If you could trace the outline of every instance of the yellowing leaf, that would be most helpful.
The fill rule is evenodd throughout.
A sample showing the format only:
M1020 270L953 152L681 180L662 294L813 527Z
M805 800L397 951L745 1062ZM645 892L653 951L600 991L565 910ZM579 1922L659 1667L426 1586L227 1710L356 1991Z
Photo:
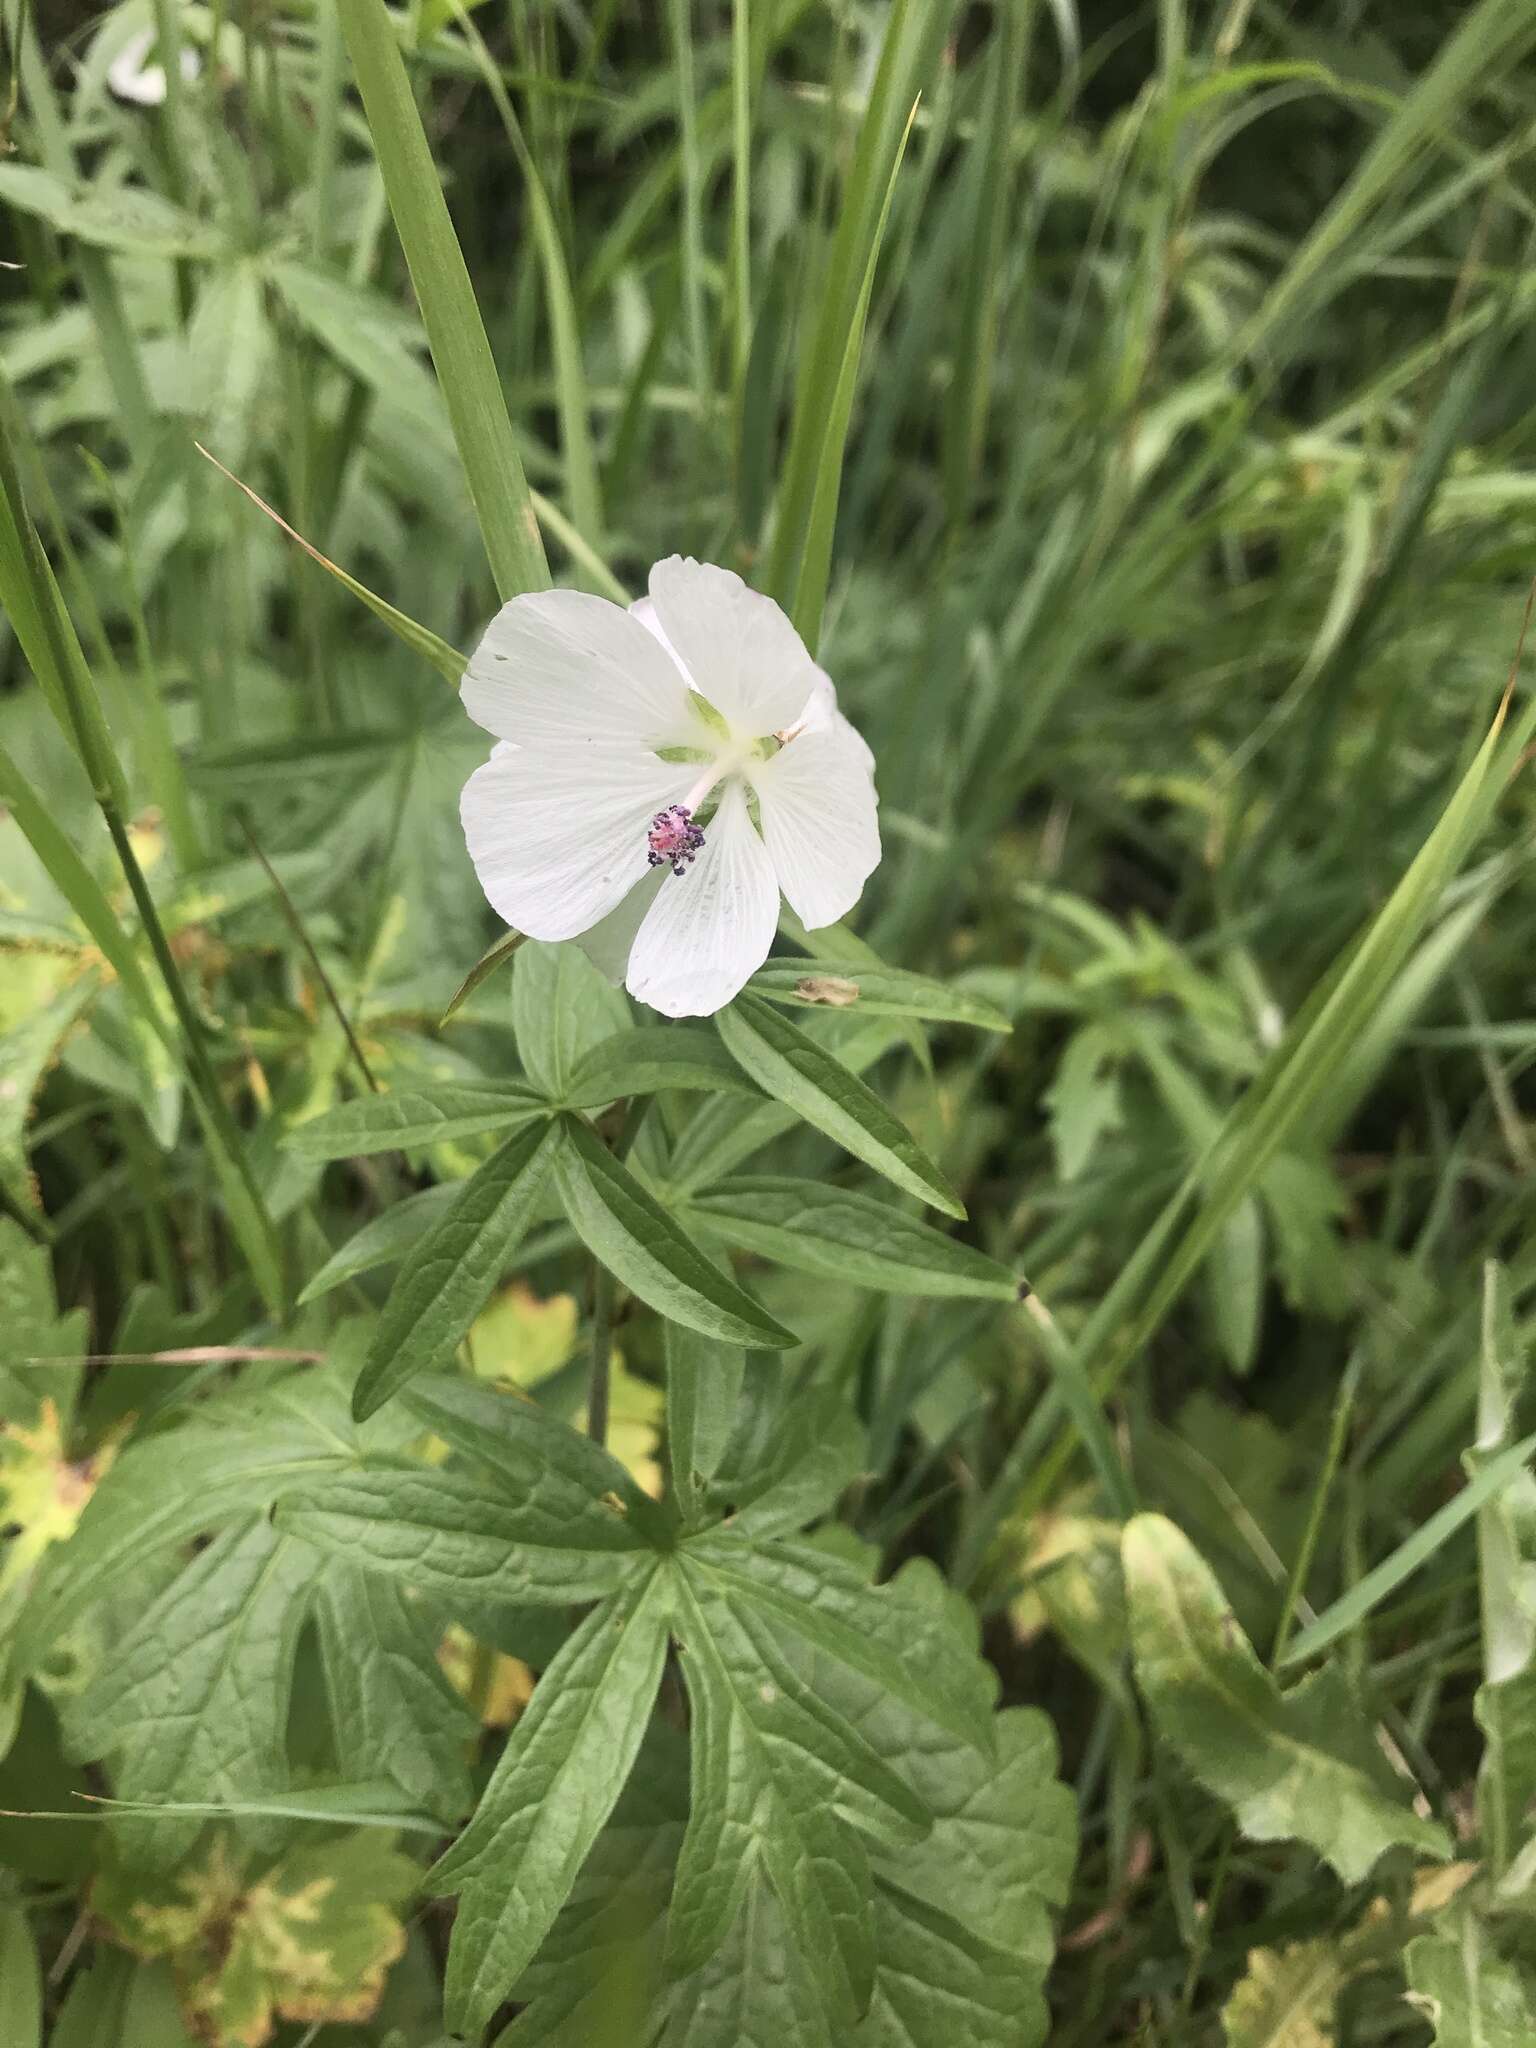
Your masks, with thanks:
M524 1283L517 1280L500 1291L471 1327L468 1346L476 1377L532 1389L550 1378L571 1359L577 1343L580 1310L574 1297L566 1293L543 1299ZM663 1402L662 1391L630 1374L615 1350L611 1370L608 1447L647 1493L659 1498L663 1479L657 1457Z
M44 1397L34 1426L0 1420L0 1523L17 1531L0 1556L0 1599L30 1573L49 1545L71 1536L86 1503L113 1456L110 1448L78 1464L67 1459L63 1427L55 1401Z
M525 1388L535 1387L565 1364L575 1348L579 1314L575 1297L565 1293L541 1300L524 1282L514 1282L499 1292L474 1322L469 1337L469 1349L477 1376L492 1380L505 1380Z
M1249 1953L1247 1972L1224 2006L1222 2018L1226 2048L1330 2048L1334 2041L1333 2014L1337 1995L1349 1972L1347 1948L1337 1940L1325 1939L1295 1945L1284 1950L1256 1949Z
M1129 1640L1119 1552L1120 1526L1102 1517L1069 1511L1049 1512L1030 1518L1012 1563L1013 1574L1026 1578L1025 1590L1010 1604L1010 1617L1021 1640L1027 1643L1048 1629L1054 1629L1073 1654L1108 1690L1123 1693L1122 1662Z
M608 1447L640 1486L655 1499L663 1492L662 1472L657 1453L664 1403L663 1391L629 1373L616 1351L611 1366Z
M1256 1842L1300 1838L1330 1862L1346 1883L1356 1883L1393 1844L1407 1844L1425 1856L1449 1858L1450 1843L1442 1827L1410 1810L1408 1789L1388 1768L1338 1666L1326 1666L1285 1695L1256 1656L1207 1564L1176 1527L1161 1516L1141 1513L1126 1526L1122 1547L1137 1679L1156 1723L1198 1782L1232 1807L1244 1832Z
M472 1706L484 1727L499 1728L511 1726L531 1697L535 1677L526 1663L479 1641L457 1624L448 1630L438 1648L438 1659L453 1688Z
M302 2024L365 2021L375 2011L390 1967L403 1951L406 1935L395 1910L417 1885L417 1867L377 1835L363 1830L337 1841L298 1846L257 1877L247 1876L226 1836L216 1836L204 1859L166 1880L151 1881L110 1868L97 1882L91 1903L122 1944L141 1956L169 1958L188 2025L216 2048L265 2048L279 2019Z

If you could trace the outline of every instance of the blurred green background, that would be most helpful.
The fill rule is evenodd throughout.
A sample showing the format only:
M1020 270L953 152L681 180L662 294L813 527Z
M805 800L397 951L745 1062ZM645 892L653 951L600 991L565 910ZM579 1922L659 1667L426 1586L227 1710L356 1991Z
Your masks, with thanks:
M948 1034L881 1069L887 1092L968 1198L975 1240L1026 1272L1057 1333L1080 1331L1320 978L1409 867L1483 737L1511 669L1536 550L1535 6L1528 0L1413 5L924 0L904 17L916 114L890 204L855 382L820 655L877 756L886 854L855 923L890 962L961 979L1013 1018L1009 1038ZM455 648L471 645L497 602L333 10L305 4L68 7L7 0L0 337L8 439L127 765L130 829L293 1272L306 1279L357 1226L424 1182L388 1156L330 1176L278 1146L283 1126L358 1087L317 958L381 1077L505 1073L514 1053L497 983L436 1029L494 928L462 849L456 797L486 745L439 676L196 451L194 438L324 555ZM891 10L873 0L421 0L395 17L535 493L555 580L626 598L674 550L772 577L775 499L805 356L838 271L854 147ZM1261 1646L1304 1595L1323 1608L1449 1496L1473 1433L1483 1261L1505 1260L1518 1316L1535 1287L1530 1064L1536 1048L1529 779L1517 781L1380 1000L1115 1388L1109 1421L1142 1494L1199 1541ZM1161 1773L1126 1733L1114 1533L1047 1396L1051 1347L1035 1323L933 1302L867 1312L797 1282L852 1358L878 1467L852 1519L890 1554L926 1551L977 1593L1008 1697L1049 1708L1084 1805L1084 1854L1053 1990L1060 2044L1205 2041L1250 1945L1323 1938L1358 1908L1306 1858L1258 1857L1199 1811L1168 1834ZM0 1177L17 1274L37 1244L100 1352L271 1337L184 1087L13 818L0 819ZM1433 1806L1454 1817L1476 1764L1477 1588L1465 1529L1350 1645ZM0 749L117 904L128 902L86 780L5 624L0 626ZM111 66L158 19L198 60L156 105L121 97ZM164 1384L127 1366L92 1383L71 1457L96 1456ZM1426 2025L1367 1970L1341 2040L1422 2043ZM304 2040L431 2040L417 2011Z

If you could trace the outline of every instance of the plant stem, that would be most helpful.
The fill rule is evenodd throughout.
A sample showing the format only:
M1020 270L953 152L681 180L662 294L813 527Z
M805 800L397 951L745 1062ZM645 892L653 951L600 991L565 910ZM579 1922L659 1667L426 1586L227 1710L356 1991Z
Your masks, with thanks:
M588 1402L588 1433L593 1442L601 1446L606 1444L609 1420L613 1313L615 1293L612 1276L601 1263L595 1263L594 1272L590 1376Z
M616 1293L612 1276L600 1262L594 1261L588 1414L588 1434L596 1444L606 1445L610 1408L612 1330ZM650 1095L632 1097L626 1105L622 1122L611 1149L616 1159L624 1160L629 1154L653 1099Z

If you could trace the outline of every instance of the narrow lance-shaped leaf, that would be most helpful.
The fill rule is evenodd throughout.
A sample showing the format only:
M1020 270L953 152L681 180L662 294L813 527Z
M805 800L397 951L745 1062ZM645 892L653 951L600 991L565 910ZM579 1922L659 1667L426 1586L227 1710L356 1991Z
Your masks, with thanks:
M771 958L747 983L749 991L781 1005L911 1017L938 1022L953 1022L1003 1034L1012 1030L1008 1017L992 1003L962 988L857 958L850 953L848 958Z
M689 1520L705 1515L704 1488L724 1454L747 1363L742 1348L707 1339L673 1321L665 1324L667 1449L673 1488Z
M917 111L917 98L913 98L886 181L829 404L818 461L813 495L791 612L794 623L811 649L818 645L830 571L845 448L860 365L865 327L880 249L906 145Z
M1128 1523L1122 1542L1137 1678L1157 1725L1198 1781L1232 1807L1243 1830L1254 1840L1301 1839L1332 1864L1346 1884L1360 1882L1386 1848L1402 1842L1425 1855L1443 1857L1451 1850L1444 1829L1412 1812L1335 1668L1326 1668L1285 1696L1253 1653L1208 1567L1178 1530L1161 1516L1142 1514Z
M909 113L945 30L947 10L900 1L888 15L879 59L843 193L838 226L824 270L816 274L826 281L808 328L809 338L797 383L792 425L779 494L767 587L786 604L792 601L802 572L832 421L838 382L856 323L872 249L877 244L893 170L899 157Z
M368 1271L403 1258L434 1226L457 1200L461 1189L457 1183L438 1183L400 1199L352 1234L317 1271L299 1293L300 1307Z
M356 1464L362 1454L347 1414L345 1354L334 1366L230 1392L186 1424L129 1443L89 1500L74 1534L57 1556L30 1600L18 1654L33 1661L88 1606L111 1597L149 1557L236 1518L267 1511L285 1491Z
M491 1292L533 1217L561 1139L557 1127L548 1124L518 1132L482 1165L461 1190L458 1200L409 1254L389 1296L353 1394L353 1412L360 1421L374 1412L413 1376L437 1370L450 1361Z
M383 1151L403 1150L515 1127L546 1113L547 1105L536 1092L518 1083L443 1083L356 1098L290 1128L284 1141L288 1148L306 1159L325 1160L362 1156Z
M798 1340L716 1267L583 1121L569 1117L563 1120L567 1139L556 1162L560 1188L569 1220L590 1250L639 1298L662 1314L710 1337L747 1346L785 1348Z
M964 1218L964 1207L944 1176L881 1099L829 1052L761 999L745 994L717 1016L717 1028L732 1056L758 1086L903 1190L953 1216Z
M816 1275L901 1295L1015 1301L1019 1284L1007 1270L982 1253L869 1196L811 1181L763 1176L743 1176L690 1197L685 1214L696 1228L732 1246Z
M1358 1625L1399 1586L1427 1564L1457 1530L1491 1500L1523 1477L1536 1450L1535 1433L1482 1461L1466 1486L1424 1521L1396 1549L1361 1578L1293 1638L1280 1659L1281 1668L1304 1661Z
M565 1088L564 1099L568 1107L591 1109L622 1098L670 1089L744 1096L761 1102L761 1091L745 1076L715 1035L706 1031L668 1026L631 1028L617 1033L593 1048L578 1063Z

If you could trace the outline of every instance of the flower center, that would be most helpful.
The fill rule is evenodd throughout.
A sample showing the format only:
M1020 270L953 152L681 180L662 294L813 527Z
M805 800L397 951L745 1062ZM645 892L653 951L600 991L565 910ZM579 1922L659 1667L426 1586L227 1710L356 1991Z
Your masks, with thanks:
M655 814L648 832L648 865L654 868L670 865L675 876L681 876L704 844L704 832L693 823L692 809L681 803Z

